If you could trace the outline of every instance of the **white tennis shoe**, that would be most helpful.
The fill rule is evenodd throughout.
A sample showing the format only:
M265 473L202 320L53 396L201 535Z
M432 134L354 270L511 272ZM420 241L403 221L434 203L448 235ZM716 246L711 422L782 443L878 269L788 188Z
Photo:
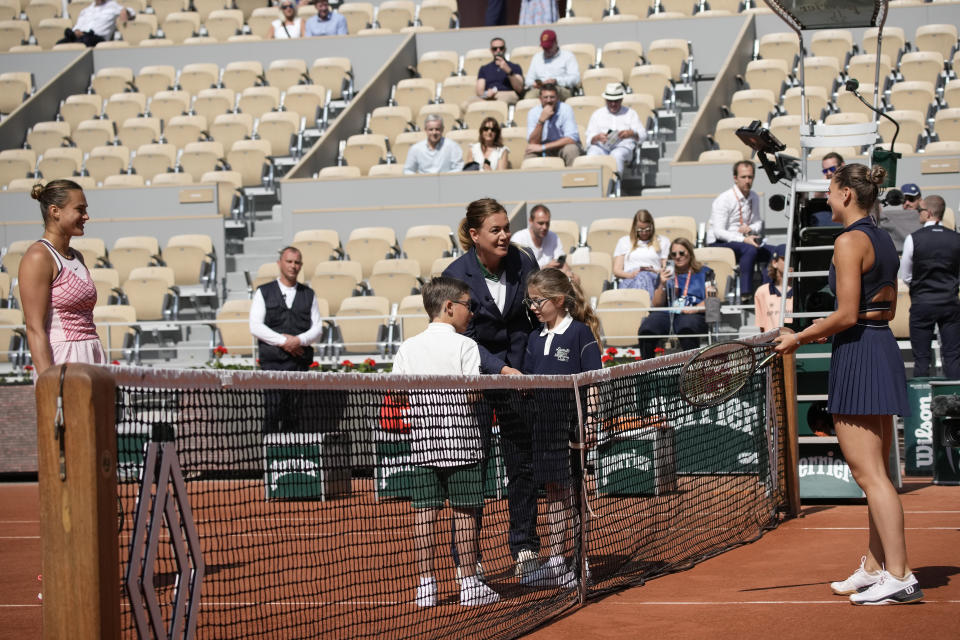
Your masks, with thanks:
M887 571L883 569L879 580L868 588L850 595L850 602L856 605L877 605L914 603L922 600L924 596L913 573L911 573L901 580L895 577Z
M496 592L475 576L464 577L461 583L460 602L461 606L480 606L493 604L499 601L500 597Z
M529 549L522 549L518 554L516 562L515 573L516 576L522 578L533 571L537 569L539 561L537 552Z
M850 576L846 580L832 582L830 586L834 594L839 595L849 595L871 586L881 579L882 571L874 572L867 572L864 567L867 556L862 556L859 568Z
M543 565L521 577L521 584L534 587L557 587L567 589L575 587L577 582L575 573L567 567L563 557L557 556L551 556Z
M429 607L436 606L438 602L438 591L435 578L430 577L428 578L421 578L420 584L417 588L415 604L419 607Z

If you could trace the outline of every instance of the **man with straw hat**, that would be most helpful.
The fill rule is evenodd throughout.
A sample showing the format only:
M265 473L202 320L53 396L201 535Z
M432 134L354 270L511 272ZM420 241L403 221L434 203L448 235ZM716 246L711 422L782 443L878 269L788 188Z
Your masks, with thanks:
M588 144L587 155L608 155L614 157L617 163L618 171L622 177L625 165L632 156L638 143L646 139L647 133L636 111L623 105L624 91L622 83L609 83L602 95L606 102L606 106L595 111L591 116L586 129L586 139Z

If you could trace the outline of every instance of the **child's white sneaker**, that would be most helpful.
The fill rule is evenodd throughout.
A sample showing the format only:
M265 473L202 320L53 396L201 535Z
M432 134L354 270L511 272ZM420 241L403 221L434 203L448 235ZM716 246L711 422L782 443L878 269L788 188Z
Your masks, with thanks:
M563 557L559 556L551 556L543 565L521 577L521 584L536 587L558 587L566 589L573 588L577 583L575 574L567 567Z
M871 605L904 604L918 602L922 600L924 596L914 575L911 573L901 580L895 577L884 569L878 581L866 589L850 595L850 601L857 605Z
M436 582L433 577L420 578L420 584L417 588L415 604L419 607L429 607L437 605L438 599L438 591Z
M866 556L862 556L859 568L850 576L846 580L832 582L830 586L834 594L839 595L849 595L871 586L880 579L882 571L874 572L869 572L864 569Z
M460 596L460 604L463 606L479 606L493 604L501 600L498 594L475 576L462 578Z
M515 570L515 575L521 578L536 570L539 562L537 552L529 549L523 549L518 553Z

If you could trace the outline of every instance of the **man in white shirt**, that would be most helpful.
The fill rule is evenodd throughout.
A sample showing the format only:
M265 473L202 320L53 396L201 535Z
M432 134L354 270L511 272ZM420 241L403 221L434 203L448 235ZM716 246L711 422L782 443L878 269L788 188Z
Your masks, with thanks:
M276 371L307 371L313 362L313 350L310 345L320 339L323 328L322 319L311 287L296 282L302 266L301 252L297 248L288 246L282 250L278 262L280 276L275 280L260 286L254 294L250 309L249 322L250 333L259 340L259 361L261 369ZM266 393L264 433L299 431L299 420L303 393L275 389Z
M442 116L435 114L431 114L426 117L424 127L426 134L426 139L412 145L408 152L404 167L404 174L432 174L463 171L463 155L460 145L447 139L443 136L444 124Z
M561 50L558 45L556 33L552 30L548 29L541 32L540 43L542 50L533 56L525 82L528 98L538 97L541 85L546 84L553 84L557 86L559 95L561 100L566 100L580 84L581 80L578 62L572 52Z
M591 115L586 130L586 139L588 144L587 155L610 155L616 160L619 174L623 176L624 166L633 155L638 143L646 139L647 133L635 110L623 106L624 91L622 83L609 83L602 95L606 102L606 107L598 109Z
M741 296L745 304L752 304L753 298L752 280L755 263L768 263L772 255L760 238L763 228L758 195L751 190L755 175L755 164L750 161L739 161L733 166L734 186L720 194L713 202L710 219L707 229L707 246L725 247L732 248L739 263L741 283ZM763 283L770 282L765 269L761 269Z
M531 210L527 229L520 230L512 235L511 239L513 243L529 249L537 261L540 268L559 268L563 265L558 259L565 254L556 233L550 231L551 212L544 204L537 204Z
M116 0L94 0L94 3L84 8L79 14L75 26L71 29L65 29L63 38L57 43L76 42L81 42L91 48L101 41L113 39L118 21L122 23L135 19L136 14L132 9L122 7Z

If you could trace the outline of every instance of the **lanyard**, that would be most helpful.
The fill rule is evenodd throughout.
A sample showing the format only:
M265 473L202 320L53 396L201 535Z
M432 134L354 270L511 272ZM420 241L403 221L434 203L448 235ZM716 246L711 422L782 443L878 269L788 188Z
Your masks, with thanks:
M735 187L732 189L737 203L738 208L739 220L739 225L743 225L742 201L741 200L737 193L737 188Z
M689 270L686 274L686 280L683 291L682 298L686 298L691 278L691 274ZM678 280L680 275L678 274L675 280L676 285L676 289L679 293L679 284Z

